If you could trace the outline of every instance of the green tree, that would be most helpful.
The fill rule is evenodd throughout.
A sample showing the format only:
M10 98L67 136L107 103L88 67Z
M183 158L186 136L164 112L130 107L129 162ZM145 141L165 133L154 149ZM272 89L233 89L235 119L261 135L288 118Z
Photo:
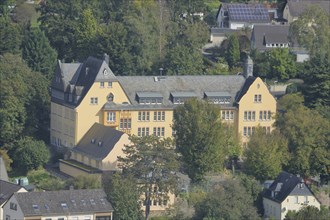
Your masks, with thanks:
M18 141L17 141L14 152L13 153L14 166L18 169L23 171L26 172L33 169L37 169L41 166L45 165L48 161L50 157L50 154L48 149L44 142L36 140L30 137L24 137L24 138Z
M238 180L227 180L222 183L214 186L214 188L207 194L206 198L199 203L195 207L195 219L211 219L209 220L222 219L234 220L243 219L251 219L255 220L260 218L257 213L255 208L253 206L253 201L251 196L239 182Z
M165 66L165 71L167 75L198 75L202 73L203 71L203 57L199 50L197 51L186 46L177 46L171 49L170 49L167 55Z
M104 188L108 199L111 203L114 209L114 220L136 220L143 219L140 204L139 202L141 194L136 185L135 179L130 175L124 176L118 173L115 173L107 178L104 182Z
M81 175L74 178L70 179L68 179L65 184L69 189L71 186L75 189L96 189L101 188L101 181L99 178L92 175Z
M94 51L97 38L99 34L100 30L98 22L95 17L94 18L93 11L89 8L84 10L83 10L82 14L80 17L80 21L76 31L76 35L75 36L77 40L76 51L76 57L80 60L84 60L88 58L88 56L92 55L96 53L96 51Z
M330 52L329 55L326 55L325 58L317 57L313 58L308 62L306 63L304 71L304 81L305 86L303 92L306 102L308 106L316 107L318 105L326 106L330 106Z
M298 41L299 45L306 48L309 52L311 57L318 57L322 59L328 54L329 57L330 45L330 38L329 40L330 32L330 27L329 23L330 17L326 10L317 6L312 5L312 6L306 9L300 16L297 20L290 25L290 37L292 42Z
M248 194L252 196L254 206L257 208L259 214L262 214L263 212L263 190L261 185L259 181L257 181L254 177L246 175L243 173L242 173L238 175L240 183L245 189Z
M19 55L6 54L0 57L0 89L0 128L0 146L6 143L11 143L23 135L34 136L48 141L49 116L50 101L49 92L49 81L38 72L32 72L30 68L23 61Z
M245 162L246 172L261 181L275 178L282 169L284 167L282 166L287 164L289 158L288 149L288 144L286 139L276 131L274 131L270 134L265 134L265 131L259 126L254 132L249 141L245 154L246 159Z
M119 157L118 159L122 165L123 171L132 175L137 179L137 185L144 196L146 207L145 215L147 220L149 218L151 201L155 199L162 200L168 200L168 195L171 191L173 194L177 184L177 176L175 173L178 169L178 165L177 156L175 152L173 140L169 138L165 139L161 139L155 136L150 136L140 137L132 136L131 139L132 144L124 146L123 152L125 153L125 157Z
M266 54L270 67L270 73L267 78L276 78L280 80L284 80L295 77L296 73L296 68L295 59L294 55L289 52L288 48L276 48L266 52Z
M230 68L234 68L233 67L238 65L240 60L240 50L238 38L236 34L232 34L234 35L230 35L228 41L228 45L227 49L226 56L227 61Z
M206 72L208 73L206 74L213 75L228 74L229 72L229 67L227 63L224 58L220 57L218 58L216 63L211 63L214 65L209 68L208 68Z
M10 21L10 19L6 19L5 17L0 16L0 55L7 53L14 53L16 54L20 52L19 48L21 44L22 40L22 35L20 26Z
M298 105L296 108L287 110L282 114L278 116L280 120L277 120L277 126L282 134L287 138L289 145L289 151L291 155L291 160L289 161L288 168L290 172L297 173L306 176L310 176L320 174L327 174L328 172L327 166L329 165L330 152L329 148L330 126L329 120L322 117L316 110L312 110L302 105Z
M53 76L56 62L57 54L55 50L51 47L48 40L42 31L38 28L30 28L27 32L23 40L22 45L22 57L26 62L29 67L33 70L43 73L46 78L51 81Z
M51 46L56 49L59 59L64 59L69 62L76 58L75 50L77 41L76 34L77 27L79 26L79 18L82 13L82 7L83 5L82 0L60 1L49 0L49 1L41 3L38 9L40 13L39 21L40 23L40 28L43 30L50 41Z
M313 219L324 220L329 219L330 213L328 208L321 206L321 207L320 211L317 207L313 206L308 206L304 207L298 211L288 211L287 215L285 216L285 220L304 220Z
M220 112L219 108L204 101L200 101L196 99L192 99L185 102L184 105L177 107L174 112L174 123L173 128L176 133L175 136L177 151L180 153L182 162L186 172L193 182L197 182L203 180L207 172L212 171L217 171L222 170L224 166L226 147L223 143L225 137L220 119Z

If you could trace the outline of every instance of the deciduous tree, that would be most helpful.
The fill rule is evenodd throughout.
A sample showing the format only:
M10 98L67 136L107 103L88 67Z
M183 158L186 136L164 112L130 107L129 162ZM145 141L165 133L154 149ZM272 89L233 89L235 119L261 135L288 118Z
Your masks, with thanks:
M43 141L39 141L34 139L30 137L24 137L24 138L18 141L15 145L15 149L13 153L14 166L19 169L25 172L26 172L33 169L37 169L41 166L45 165L48 161L50 156L49 150Z
M210 190L205 199L203 200L195 206L195 219L226 219L230 220L245 219L260 219L253 205L253 201L251 196L239 182L238 180L227 180L219 184L214 186L214 189Z
M297 41L299 45L306 48L309 52L311 57L319 57L322 59L329 53L330 49L330 42L329 38L330 34L330 30L329 19L330 17L326 10L317 6L312 5L312 6L306 9L299 17L299 18L290 25L290 36L292 42Z
M278 175L282 169L283 165L287 164L289 158L288 149L288 144L286 139L276 131L274 131L270 134L265 134L265 131L260 127L258 127L253 134L251 138L245 151L245 165L247 173L262 181L269 179L272 179Z
M226 56L227 61L230 68L234 68L233 67L238 65L240 60L240 50L238 38L236 34L234 34L230 36L228 40L229 40L227 49Z
M169 138L164 139L154 136L150 136L140 137L132 136L131 139L132 144L124 146L123 152L125 153L125 157L119 157L118 161L122 164L123 172L128 173L132 175L136 178L140 193L144 196L146 208L145 215L147 220L149 218L151 201L154 200L168 200L168 194L175 192L177 181L177 177L176 173L178 169L178 162L174 147L173 140Z
M319 174L327 174L330 155L329 145L330 141L329 139L330 135L330 124L328 120L320 115L316 110L312 110L302 105L298 105L296 108L288 110L279 116L277 126L282 134L288 139L289 149L291 156L288 166L289 171L295 173L305 176L311 176Z
M108 199L111 203L114 209L114 220L136 220L143 219L141 209L141 205L139 202L141 195L136 184L136 180L130 175L125 176L118 173L107 176L107 178L104 182L104 188L107 195Z
M208 103L204 101L200 101L196 99L187 100L184 105L176 107L174 114L174 123L173 128L176 133L175 136L177 151L180 153L182 162L185 170L194 183L203 180L207 172L212 171L218 171L223 169L226 156L226 149L224 137L223 127L220 120L220 109L214 105Z
M287 215L285 216L285 220L303 220L312 219L325 220L329 218L330 213L328 208L324 207L321 206L321 207L320 211L317 207L313 206L307 206L305 207L304 207L298 211L288 211Z

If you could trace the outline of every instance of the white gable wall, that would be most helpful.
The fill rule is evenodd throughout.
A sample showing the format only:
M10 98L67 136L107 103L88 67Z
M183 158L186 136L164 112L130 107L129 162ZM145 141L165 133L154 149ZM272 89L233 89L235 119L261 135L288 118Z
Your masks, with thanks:
M10 219L24 219L24 216L22 211L19 205L15 196L14 194L5 204L3 207L3 214L2 219L6 219L6 216L10 216ZM14 210L10 208L10 204L12 203L17 205L17 210Z
M264 215L268 217L271 217L278 220L283 220L288 212L289 211L297 211L304 207L308 205L318 207L316 208L320 209L320 204L316 198L315 197L311 195L305 196L298 196L290 195L280 204L276 202L266 198L263 198L263 202L264 210L265 211Z

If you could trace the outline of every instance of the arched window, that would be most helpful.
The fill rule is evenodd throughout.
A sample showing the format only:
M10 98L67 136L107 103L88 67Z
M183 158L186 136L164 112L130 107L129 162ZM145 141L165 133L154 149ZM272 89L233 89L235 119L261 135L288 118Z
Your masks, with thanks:
M107 97L108 102L113 102L114 98L114 96L111 92Z

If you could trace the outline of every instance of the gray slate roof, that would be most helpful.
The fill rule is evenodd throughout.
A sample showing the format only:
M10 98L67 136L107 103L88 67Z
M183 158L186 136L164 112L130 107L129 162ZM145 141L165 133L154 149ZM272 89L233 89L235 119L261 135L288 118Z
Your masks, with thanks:
M110 82L117 81L115 76L107 64L102 60L92 57L88 57L85 63L61 63L59 60L55 72L55 76L53 80L51 88L67 94L71 93L80 96L80 98L77 103L70 102L69 104L68 100L62 100L52 97L52 101L58 102L62 104L66 103L67 105L78 106L79 104L94 82Z
M225 92L230 94L232 98L231 104L233 104L236 96L244 84L245 80L244 76L238 75L193 75L189 76L188 75L184 76L167 76L162 78L164 79L155 82L154 76L117 76L118 80L124 89L132 105L143 107L144 105L139 104L136 99L136 92L156 92L162 94L163 98L163 107L173 107L174 105L170 99L170 94L186 93L187 92L196 94L198 98L202 99L205 92Z
M111 152L115 145L119 140L125 133L114 129L108 126L105 126L98 123L95 123L88 131L79 142L76 147L73 148L72 151L81 153L93 158L97 160L101 160L105 158ZM92 143L92 139L94 139L94 143ZM101 143L99 147L99 142L101 142Z
M83 189L79 190L68 190L54 191L38 192L16 193L14 194L25 217L30 216L34 216L59 215L68 213L73 214L96 213L105 212L109 212L113 211L112 205L107 201L105 192L101 189Z
M0 205L1 205L11 197L15 192L19 191L22 187L22 186L9 182L2 180L0 180Z
M305 196L309 196L313 195L313 194L306 184L304 183L303 179L292 174L282 171L270 186L269 188L264 191L264 197L279 203L283 202L289 195ZM274 196L272 196L272 191L274 192Z
M328 0L288 0L287 5L288 3L289 10L291 15L295 17L297 17L305 11L308 7L313 5L314 6L316 5L322 8L328 13L330 13L330 1Z
M266 48L266 44L279 43L289 43L289 38L288 40L289 32L289 25L254 25L253 32L254 37L255 41L255 45L256 49L260 50L264 50L273 49L271 48Z

